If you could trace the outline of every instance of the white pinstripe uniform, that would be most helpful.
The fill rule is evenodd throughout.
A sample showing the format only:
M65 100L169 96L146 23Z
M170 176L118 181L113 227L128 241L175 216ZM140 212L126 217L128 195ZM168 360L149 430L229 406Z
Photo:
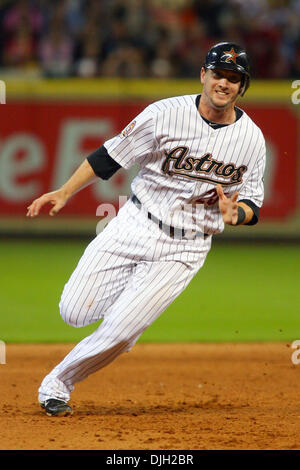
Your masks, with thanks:
M132 191L141 203L140 209L130 200L120 209L118 214L98 236L88 246L71 277L64 288L60 304L60 312L66 322L77 327L83 326L103 319L102 323L91 335L80 342L44 379L39 390L39 400L44 401L50 397L68 401L75 384L111 362L123 352L130 350L139 337L185 288L203 264L211 245L211 235L220 233L224 227L214 186L219 182L228 196L239 190L239 199L250 199L260 208L263 201L263 175L265 163L265 141L260 130L245 112L235 123L214 129L200 116L196 104L197 94L161 100L150 105L130 123L123 133L103 143L109 155L125 169L136 163L140 166L140 171L132 183ZM147 216L147 211L168 226L207 234L193 238L189 235L180 238L172 237Z

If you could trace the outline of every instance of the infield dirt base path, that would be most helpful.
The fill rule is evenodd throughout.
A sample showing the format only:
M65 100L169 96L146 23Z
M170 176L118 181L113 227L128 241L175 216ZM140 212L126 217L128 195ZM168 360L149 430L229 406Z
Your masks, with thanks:
M76 386L70 403L74 410L73 416L60 418L46 416L37 403L37 390L42 379L71 349L73 345L6 345L6 364L0 365L0 450L50 450L54 449L81 450L138 450L265 449L300 449L300 365L294 365L291 360L292 353L291 344L279 343L275 344L169 344L160 345L139 344L104 369L98 372Z

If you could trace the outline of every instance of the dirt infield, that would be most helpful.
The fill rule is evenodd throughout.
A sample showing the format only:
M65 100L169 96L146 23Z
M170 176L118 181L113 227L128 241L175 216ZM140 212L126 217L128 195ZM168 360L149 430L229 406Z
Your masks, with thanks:
M274 344L200 344L182 345L169 344L161 345L139 344L112 364L77 385L72 395L73 416L61 418L47 418L37 404L37 389L44 375L65 356L73 345L6 345L6 364L0 364L0 449L13 450L33 449L106 450L145 450L256 449L300 449L300 365L294 365L290 359L293 352L289 343Z

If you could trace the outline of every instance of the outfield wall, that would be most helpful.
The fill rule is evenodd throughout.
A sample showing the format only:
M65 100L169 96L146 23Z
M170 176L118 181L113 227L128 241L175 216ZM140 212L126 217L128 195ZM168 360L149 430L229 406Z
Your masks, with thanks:
M119 204L119 195L128 196L130 192L130 183L137 171L137 167L127 172L121 170L109 181L99 181L72 198L57 219L48 218L45 211L42 217L29 221L25 216L27 205L42 193L58 188L90 152L99 146L108 138L118 133L150 102L164 97L201 92L199 81L131 80L83 80L79 79L65 80L6 80L6 104L0 105L0 135L1 143L0 166L0 234L39 234L60 233L90 235L95 234L101 211L97 210L101 204L112 203L117 211ZM225 236L273 236L293 238L300 238L300 200L299 196L300 178L299 126L300 108L300 81L274 82L253 82L245 97L238 103L262 129L266 138L268 156L265 177L265 202L261 212L261 223L251 228L226 229Z

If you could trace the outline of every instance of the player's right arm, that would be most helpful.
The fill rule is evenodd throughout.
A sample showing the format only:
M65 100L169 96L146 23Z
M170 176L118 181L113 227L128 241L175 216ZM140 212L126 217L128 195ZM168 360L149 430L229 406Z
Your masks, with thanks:
M43 206L49 203L53 206L49 213L52 216L58 213L64 206L71 196L93 182L99 177L104 180L108 180L113 174L121 168L127 169L150 152L155 143L153 137L153 112L150 105L143 111L118 135L108 140L98 149L88 156L67 182L59 189L55 191L47 193L35 200L28 206L27 217L36 217Z
M83 162L66 183L59 189L55 191L47 193L36 199L28 206L27 217L35 217L39 214L42 207L49 203L53 205L49 213L50 217L56 215L64 206L70 197L85 187L97 180L97 176L86 158Z

